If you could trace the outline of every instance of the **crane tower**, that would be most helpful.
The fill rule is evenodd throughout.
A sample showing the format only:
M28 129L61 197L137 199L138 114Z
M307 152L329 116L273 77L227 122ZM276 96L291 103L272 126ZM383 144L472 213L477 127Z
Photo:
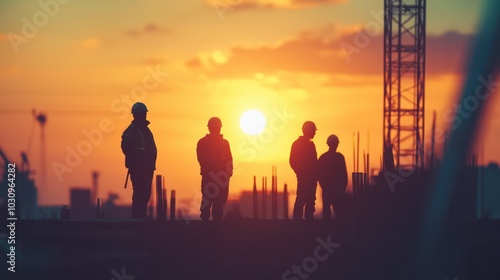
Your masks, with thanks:
M424 127L425 81L426 31L426 0L384 0L384 106L383 137L384 151L388 151L393 154L391 163L385 162L388 157L384 156L384 168L391 166L395 168L421 170L424 166Z

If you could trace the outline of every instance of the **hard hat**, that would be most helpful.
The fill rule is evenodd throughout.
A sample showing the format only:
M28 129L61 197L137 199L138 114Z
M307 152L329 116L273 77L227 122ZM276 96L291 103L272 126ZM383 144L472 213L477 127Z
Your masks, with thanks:
M209 119L207 126L210 127L220 127L218 128L222 127L222 123L220 119L217 117L213 117Z
M326 142L328 146L331 146L339 143L339 140L337 136L332 134L328 137Z
M310 121L306 121L306 123L305 121L302 127L302 130L310 131L314 131L317 130L316 125L315 126L314 122Z
M148 112L148 110L145 104L141 102L136 102L132 107L131 112L132 114L139 113L143 113Z

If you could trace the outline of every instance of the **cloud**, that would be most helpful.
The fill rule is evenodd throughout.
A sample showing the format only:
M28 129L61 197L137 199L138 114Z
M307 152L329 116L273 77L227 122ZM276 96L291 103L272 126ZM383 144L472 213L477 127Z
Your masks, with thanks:
M226 53L224 63L219 63L209 55L199 54L186 62L186 66L203 71L212 76L229 77L240 77L251 76L257 73L272 73L276 71L307 72L338 74L373 75L381 75L383 71L383 38L381 33L372 37L363 32L355 32L350 28L346 28L347 32L340 32L339 36L329 36L317 30L302 32L291 38L275 44L270 44L252 48L248 47L234 47ZM452 31L441 35L427 34L427 65L426 70L428 75L459 73L462 69L468 48L475 36Z
M431 35L427 36L427 57L426 61L427 73L431 74L454 73L461 73L465 68L465 64L469 54L469 50L475 38L475 34L465 34L454 31L450 31L441 35Z
M347 3L349 0L205 0L206 3L218 9L225 10L231 10L236 9L240 10L251 9L296 9L312 7L322 5L336 4L343 3Z
M203 69L203 65L200 59L198 58L192 58L185 63L188 68L194 69L198 69L202 70Z
M146 24L146 25L139 29L132 29L128 31L127 32L128 35L133 36L147 35L158 34L167 34L171 33L171 30L153 23L149 23L151 24Z

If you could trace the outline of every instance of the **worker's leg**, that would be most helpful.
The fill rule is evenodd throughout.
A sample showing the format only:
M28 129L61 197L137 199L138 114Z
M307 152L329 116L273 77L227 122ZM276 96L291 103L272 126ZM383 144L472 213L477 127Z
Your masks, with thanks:
M302 219L304 214L304 206L306 205L307 201L307 186L302 178L298 177L297 178L297 186L296 199L294 204L293 215L293 219Z
M339 221L340 222L345 222L347 218L348 214L347 203L346 198L347 200L347 195L343 192L336 192L333 197L333 205L335 213L335 219Z
M303 208L305 204L305 201L301 195L297 194L296 199L294 204L293 213L293 219L295 220L304 218L303 217Z
M136 218L141 219L147 218L147 206L150 199L151 193L151 186L154 170L146 171L141 170L135 171L131 170L130 175L133 187L132 208L132 218Z
M322 190L323 213L323 219L326 220L331 220L331 215L332 197L333 195L331 189L326 186L324 186ZM336 214L336 210L335 208L335 212Z
M314 218L313 213L314 215L315 209L315 205L316 195L315 197L316 191L316 181L312 181L314 182L308 182L307 187L305 210L305 218L308 220L313 220Z
M200 218L204 221L205 221L209 220L211 212L211 207L213 213L213 202L215 197L216 197L218 190L218 188L214 182L209 177L203 176L202 177L202 186L201 184L202 199L200 209Z
M205 196L202 196L202 200L200 210L200 217L202 221L208 221L210 217L210 209L212 206L212 201Z
M214 222L215 221L220 220L222 219L224 214L223 211L223 207L225 204L227 200L228 196L228 187L226 186L222 186L219 191L219 192L218 196L214 199L213 204L212 213Z

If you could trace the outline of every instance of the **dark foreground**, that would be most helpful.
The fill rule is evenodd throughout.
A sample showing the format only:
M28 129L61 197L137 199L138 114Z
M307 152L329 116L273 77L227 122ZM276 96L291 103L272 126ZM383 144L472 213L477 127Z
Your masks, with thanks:
M408 180L393 192L388 187L376 185L365 190L353 201L347 202L350 220L344 223L317 221L266 220L236 219L219 222L183 221L131 221L97 220L89 221L67 220L33 220L17 221L15 231L15 273L8 271L6 258L10 249L5 237L8 227L0 227L1 267L0 280L7 279L90 279L101 280L200 279L256 280L357 279L475 280L500 279L500 220L475 220L475 199L467 185L465 180L457 187L448 210L434 210L431 215L424 215L428 209L429 183ZM444 219L430 227L422 223L440 215Z
M217 223L187 222L127 221L18 221L16 231L16 273L7 271L5 261L7 245L2 239L2 266L1 279L114 279L118 280L165 279L342 279L415 279L415 257L417 237L415 223L394 220L398 215L387 218L368 220L352 220L348 226L343 227L333 222L327 223L320 220L314 222L236 220ZM443 241L439 252L443 254L435 279L500 279L500 223L490 222L472 222L465 227L452 227L447 230L449 234Z

